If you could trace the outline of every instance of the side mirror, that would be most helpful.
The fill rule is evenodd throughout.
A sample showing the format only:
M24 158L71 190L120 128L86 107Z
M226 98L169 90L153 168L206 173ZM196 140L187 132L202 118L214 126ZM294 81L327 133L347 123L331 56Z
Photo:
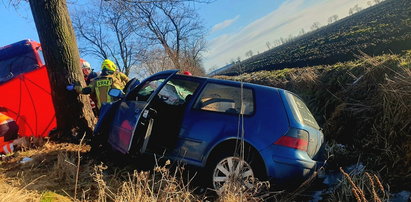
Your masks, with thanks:
M113 88L114 89L110 89L108 93L110 96L117 98L122 98L124 93L123 94L122 90Z

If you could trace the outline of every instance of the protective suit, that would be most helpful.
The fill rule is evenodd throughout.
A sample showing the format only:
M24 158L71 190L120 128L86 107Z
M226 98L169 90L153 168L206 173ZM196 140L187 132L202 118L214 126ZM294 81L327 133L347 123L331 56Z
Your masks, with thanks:
M102 73L97 77L93 79L87 87L83 88L81 86L71 85L67 86L67 90L74 90L78 93L83 94L94 94L96 99L97 108L100 109L103 103L112 101L111 97L108 93L110 89L114 88L122 90L125 86L129 80L127 76L120 72L116 72L117 68L115 64L112 61L105 59L102 64Z
M2 113L0 113L0 154L9 154L13 152L15 144L12 142L18 138L18 127L16 123L13 119L6 115Z

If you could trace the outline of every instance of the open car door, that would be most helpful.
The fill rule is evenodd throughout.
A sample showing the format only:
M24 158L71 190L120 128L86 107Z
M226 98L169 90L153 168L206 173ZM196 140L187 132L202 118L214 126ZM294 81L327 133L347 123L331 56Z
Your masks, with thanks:
M108 142L113 148L124 154L129 153L134 144L139 148L141 153L145 151L150 134L153 121L154 111L147 109L150 103L172 76L173 77L179 70L169 70L152 76L144 81L136 88L127 93L125 97L119 101L119 105L114 114L112 125L108 132Z

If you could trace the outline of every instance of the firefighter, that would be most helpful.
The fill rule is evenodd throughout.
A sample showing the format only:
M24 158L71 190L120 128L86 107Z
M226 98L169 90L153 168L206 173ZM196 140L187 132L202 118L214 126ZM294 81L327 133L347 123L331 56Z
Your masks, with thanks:
M94 94L96 98L97 109L100 109L103 103L112 101L111 95L108 95L109 90L113 88L122 90L125 86L128 81L128 77L124 74L116 71L117 69L116 65L112 61L105 59L102 64L102 71L100 75L90 82L90 83L87 87L83 88L79 85L71 84L65 88L70 91L74 90L78 93L83 94Z
M91 67L90 63L82 59L80 59L80 63L81 69L87 86L88 85L91 83L92 79L93 80L99 75L95 72L93 70ZM92 108L94 114L97 115L98 113L98 111L96 107L96 99L95 94L90 94L90 104Z
M114 75L113 76L117 78L117 79L121 81L123 87L121 88L123 89L129 81L129 79L124 73L120 72L116 65L110 60L107 59L103 61L102 67L103 69L103 66L106 66L108 70L114 71Z
M0 112L0 154L3 154L8 155L14 152L16 146L24 146L25 142L25 140L23 137L19 137L18 134L18 129L19 129L15 121L10 117Z
M91 67L90 63L82 59L80 59L80 64L82 71L83 75L87 85L89 85L92 80L98 76L98 73L94 72L92 68Z

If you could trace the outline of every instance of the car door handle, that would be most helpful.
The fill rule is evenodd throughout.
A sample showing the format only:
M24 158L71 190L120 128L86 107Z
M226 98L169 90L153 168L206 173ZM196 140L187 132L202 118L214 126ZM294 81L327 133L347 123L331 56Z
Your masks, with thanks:
M147 118L149 114L149 110L146 109L146 111L145 109L142 115L143 118Z

